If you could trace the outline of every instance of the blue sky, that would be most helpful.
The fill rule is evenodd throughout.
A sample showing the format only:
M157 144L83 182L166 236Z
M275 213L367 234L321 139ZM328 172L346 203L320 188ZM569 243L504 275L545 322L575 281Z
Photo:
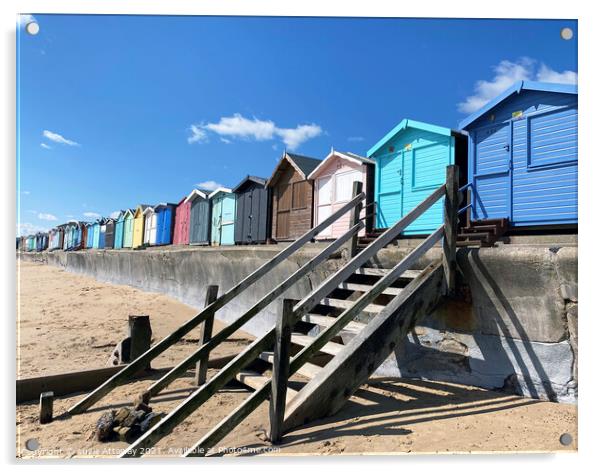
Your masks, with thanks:
M41 30L33 37L18 27L18 197L20 201L17 232L26 234L74 219L88 220L142 203L176 202L196 186L235 185L247 174L269 177L284 149L323 159L331 147L363 154L404 117L455 128L459 120L519 79L575 83L577 70L577 21L568 20L494 20L283 18L33 15ZM573 28L574 39L564 41L559 34L563 27Z

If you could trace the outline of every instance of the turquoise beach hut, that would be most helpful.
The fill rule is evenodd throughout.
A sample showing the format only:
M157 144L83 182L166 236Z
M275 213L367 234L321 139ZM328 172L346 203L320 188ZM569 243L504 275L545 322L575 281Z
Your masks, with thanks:
M92 248L98 249L100 246L99 247L100 241L100 233L101 221L99 220L95 222L94 223L92 227L93 231Z
M236 198L231 189L224 188L220 187L214 191L208 196L211 204L212 219L211 232L211 245L234 245L234 232L236 212Z
M367 156L376 162L375 176L376 228L381 229L390 227L423 201L438 187L445 183L446 167L451 164L457 164L460 168L460 185L466 182L467 152L467 136L461 132L439 126L408 119L404 119L367 152ZM443 222L443 199L441 199L404 230L403 235L419 235L433 233Z

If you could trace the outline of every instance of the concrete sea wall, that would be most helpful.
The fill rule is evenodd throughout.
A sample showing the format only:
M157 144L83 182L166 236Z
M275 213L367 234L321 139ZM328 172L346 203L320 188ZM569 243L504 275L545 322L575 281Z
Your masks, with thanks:
M422 322L376 372L375 376L410 377L455 382L500 389L530 397L575 403L577 396L577 248L574 243L562 244L547 242L543 244L503 245L495 248L461 249L457 257L462 274L460 295L452 300L448 300ZM276 254L281 248L271 246L243 247L154 249L143 251L90 250L75 252L28 253L21 256L61 267L68 271L88 275L101 281L132 286L148 291L163 293L194 307L202 308L207 284L218 284L222 293ZM230 322L312 257L322 245L310 245L276 267L271 273L217 313L219 320ZM339 256L325 262L286 293L286 297L300 299L345 262ZM376 266L390 268L408 253L413 245L411 242L381 250L372 263ZM250 333L260 336L272 326L279 305L276 301L243 328ZM417 269L441 257L440 250L432 249L417 264Z

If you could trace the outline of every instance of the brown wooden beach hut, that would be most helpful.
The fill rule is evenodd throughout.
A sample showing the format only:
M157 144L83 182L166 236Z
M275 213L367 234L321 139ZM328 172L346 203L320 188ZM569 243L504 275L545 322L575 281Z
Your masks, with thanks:
M277 241L287 241L294 240L311 229L313 220L313 182L306 177L320 164L320 160L313 158L285 152L266 185L271 189L272 197L272 238Z

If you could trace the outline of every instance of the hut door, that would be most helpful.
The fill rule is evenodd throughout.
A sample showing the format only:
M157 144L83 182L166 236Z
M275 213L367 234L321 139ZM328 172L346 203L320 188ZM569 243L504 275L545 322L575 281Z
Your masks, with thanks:
M317 217L317 224L319 224L328 218L332 213L332 206L333 200L332 198L333 176L327 176L325 177L319 178L317 183L318 187ZM327 237L332 236L332 226L330 226L320 232L318 236Z
M277 188L277 211L276 234L276 238L288 238L290 234L290 213L292 202L292 186L287 183Z
M511 145L510 128L507 123L500 123L475 130L473 178L474 187L473 192L473 218L477 220L487 219L510 218L510 175Z
M383 156L378 159L377 180L378 178L377 211L377 228L387 228L395 224L402 216L402 180L403 160L400 152L395 152Z
M219 195L213 199L213 214L211 236L211 241L212 245L220 245L221 241L221 233L222 211L222 199Z

